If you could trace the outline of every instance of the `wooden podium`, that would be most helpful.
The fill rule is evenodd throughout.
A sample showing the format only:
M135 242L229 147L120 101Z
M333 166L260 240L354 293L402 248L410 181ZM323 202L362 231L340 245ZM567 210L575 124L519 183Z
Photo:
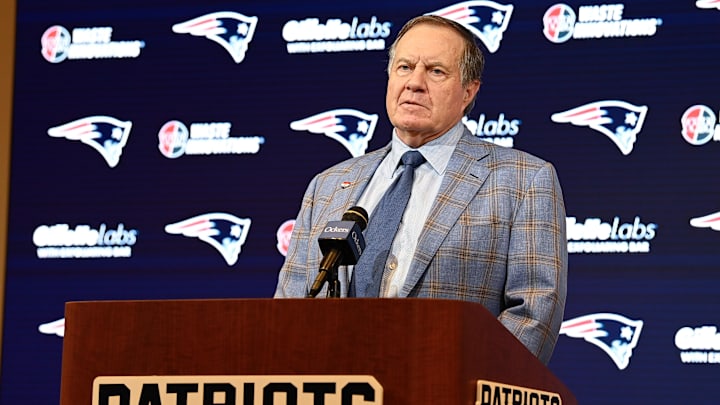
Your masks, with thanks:
M303 389L341 389L343 384L326 386L294 384L308 376L322 376L332 382L334 376L372 376L381 387L375 399L356 397L342 404L503 404L577 404L571 392L481 305L459 301L419 299L212 299L206 300L108 301L70 302L66 304L60 405L96 404L98 399L93 391L97 376L113 377L122 383L111 386L123 388L123 376L132 377L127 381L154 381L165 376L176 382L179 376L188 376L184 381L200 391L211 376L223 376L212 381L227 381L222 387L237 388L238 400L202 403L201 394L191 389L184 399L187 404L265 404L259 396L242 390L269 381L276 381L266 387L298 389L302 396ZM277 401L273 403L333 403L331 394L315 394L315 402ZM145 397L145 402L132 400L100 403L156 404ZM162 391L164 386L146 384L142 386ZM551 393L541 400L539 392ZM162 400L162 405L177 403ZM264 378L245 378L241 376L259 376Z

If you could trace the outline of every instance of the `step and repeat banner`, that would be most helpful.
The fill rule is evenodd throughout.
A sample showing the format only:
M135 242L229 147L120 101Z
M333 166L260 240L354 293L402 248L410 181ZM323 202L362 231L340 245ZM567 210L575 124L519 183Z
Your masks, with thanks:
M716 403L715 385L720 377L720 196L717 175L720 170L720 0L598 2L594 1L427 1L289 2L197 0L150 1L130 0L44 2L19 0L18 7L4 326L0 404L58 403L65 302L78 300L271 297L304 189L314 174L335 163L385 145L392 134L384 107L387 49L406 20L432 12L467 25L487 53L487 66L476 106L463 120L473 134L490 142L530 152L556 164L565 197L570 258L567 311L551 367L584 404L631 403Z

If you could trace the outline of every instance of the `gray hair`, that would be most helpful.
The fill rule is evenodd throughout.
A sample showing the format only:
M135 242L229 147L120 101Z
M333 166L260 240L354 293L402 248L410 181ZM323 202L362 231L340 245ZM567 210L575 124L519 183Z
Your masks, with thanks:
M452 20L443 17L432 15L422 15L414 18L410 20L401 28L395 40L390 47L388 53L389 58L388 63L388 74L390 73L395 55L397 43L411 28L421 24L427 24L451 28L459 34L463 40L464 46L460 60L458 60L461 77L461 82L464 88L477 79L480 83L485 62L483 52L476 43L474 35L466 28L460 24ZM473 108L475 101L475 97L465 109L464 114L467 114Z

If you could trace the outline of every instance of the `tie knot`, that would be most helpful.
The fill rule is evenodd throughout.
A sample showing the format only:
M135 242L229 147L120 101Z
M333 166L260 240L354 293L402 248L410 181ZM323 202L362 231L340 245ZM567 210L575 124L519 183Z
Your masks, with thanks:
M403 165L410 165L413 169L424 163L426 159L423 156L420 152L416 151L407 151L402 155L401 160Z

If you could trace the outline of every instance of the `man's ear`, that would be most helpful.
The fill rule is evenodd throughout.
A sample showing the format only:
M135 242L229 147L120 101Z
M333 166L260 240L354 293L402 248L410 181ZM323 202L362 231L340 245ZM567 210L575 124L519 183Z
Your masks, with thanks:
M479 80L475 80L466 86L465 91L464 101L467 103L471 102L475 97L481 85L481 83Z

